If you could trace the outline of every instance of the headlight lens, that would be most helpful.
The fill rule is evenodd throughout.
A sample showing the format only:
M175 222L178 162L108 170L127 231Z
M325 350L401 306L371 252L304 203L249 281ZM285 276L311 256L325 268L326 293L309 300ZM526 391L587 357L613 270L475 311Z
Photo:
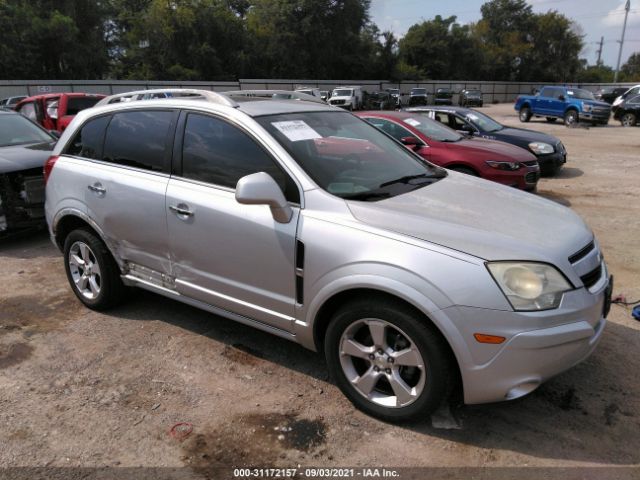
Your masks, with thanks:
M549 144L541 142L531 142L528 146L533 153L537 155L546 154L550 154L554 152L553 146Z
M492 161L486 161L485 163L489 166L496 169L502 170L513 171L517 170L521 168L521 164L517 162Z
M592 109L592 105L587 104L583 103L582 106L583 111L586 112L590 112Z
M573 288L565 278L555 267L545 264L530 262L489 262L487 266L491 274L513 307L517 311L534 311L558 308L564 292Z

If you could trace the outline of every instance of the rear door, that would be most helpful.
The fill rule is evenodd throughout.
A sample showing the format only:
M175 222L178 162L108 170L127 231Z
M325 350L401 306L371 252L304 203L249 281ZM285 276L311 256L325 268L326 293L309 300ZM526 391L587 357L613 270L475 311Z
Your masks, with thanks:
M176 287L179 292L206 303L287 331L292 331L295 305L296 280L294 260L296 247L296 233L300 207L300 193L298 187L260 141L243 128L224 118L198 112L183 112L178 125L174 158L174 174L170 180L166 197L166 212ZM235 200L235 187L240 178L256 172L265 172L271 175L281 187L294 212L292 219L286 224L276 222L267 205L242 205Z
M91 119L78 132L68 148L66 154L84 160L81 165L82 176L75 187L83 191L87 213L97 224L117 251L119 257L136 265L166 274L170 274L170 266L165 209L165 195L169 177L171 150L178 111L146 109L124 111Z

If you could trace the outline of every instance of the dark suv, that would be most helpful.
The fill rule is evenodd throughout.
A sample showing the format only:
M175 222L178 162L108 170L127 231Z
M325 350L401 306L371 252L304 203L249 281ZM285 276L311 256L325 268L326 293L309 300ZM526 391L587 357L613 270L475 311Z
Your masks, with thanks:
M435 93L434 102L435 105L451 105L454 103L452 102L453 92L448 88L438 88Z
M460 106L474 106L483 107L483 96L481 91L477 89L466 89L462 90L459 96L459 102L458 102Z
M428 96L427 92L425 88L414 88L410 91L409 106L413 106L428 105Z

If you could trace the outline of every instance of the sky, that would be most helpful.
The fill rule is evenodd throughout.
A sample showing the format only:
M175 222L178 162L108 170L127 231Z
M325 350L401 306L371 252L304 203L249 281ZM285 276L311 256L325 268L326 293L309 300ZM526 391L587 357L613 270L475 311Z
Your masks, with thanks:
M563 14L581 26L584 36L585 48L580 56L588 60L589 64L596 64L599 39L604 36L602 59L605 64L615 68L618 54L624 16L624 7L627 0L527 0L536 13L545 13L551 9ZM445 18L456 14L459 23L463 24L478 21L481 17L480 6L488 0L372 0L370 14L372 19L382 31L391 30L399 38L405 34L409 27L424 20L430 20L438 14ZM631 0L631 8L629 13L621 62L621 66L633 52L640 52L640 0Z

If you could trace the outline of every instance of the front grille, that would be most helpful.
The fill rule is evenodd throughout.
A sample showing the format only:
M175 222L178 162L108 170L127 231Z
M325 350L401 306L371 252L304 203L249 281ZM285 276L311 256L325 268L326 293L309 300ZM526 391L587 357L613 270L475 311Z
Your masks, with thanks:
M530 172L525 175L525 182L530 184L535 183L538 181L539 177L539 173L537 172Z
M569 257L568 259L571 264L573 264L577 262L587 256L595 247L595 245L593 241L591 241L591 242L580 250Z
M333 105L341 105L345 104L345 100L333 100L329 102Z
M600 278L602 274L602 265L600 265L590 272L580 277L585 287L588 289L597 283Z
M565 153L565 148L561 141L558 141L555 146L555 150L556 152Z

